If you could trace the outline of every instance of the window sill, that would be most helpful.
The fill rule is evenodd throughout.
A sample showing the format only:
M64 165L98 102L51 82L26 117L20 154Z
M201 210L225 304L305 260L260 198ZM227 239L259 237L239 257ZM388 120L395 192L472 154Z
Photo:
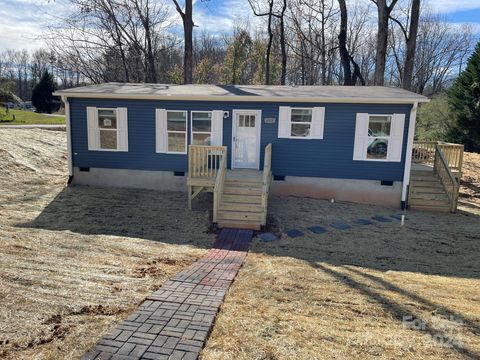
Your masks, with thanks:
M397 160L381 159L355 159L352 161L358 161L375 162L390 162L394 163L397 162L397 163L401 162L401 160Z
M93 150L88 150L91 151L108 152L128 152L128 150L111 149L91 149Z

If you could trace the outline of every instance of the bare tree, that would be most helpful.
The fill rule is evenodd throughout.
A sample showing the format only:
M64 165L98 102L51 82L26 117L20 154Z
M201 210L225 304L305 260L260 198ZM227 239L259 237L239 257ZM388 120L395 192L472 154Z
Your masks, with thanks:
M350 86L353 85L352 80L352 76L350 62L350 57L347 48L347 25L348 19L347 8L345 0L338 0L340 11L340 19L341 17L339 36L338 34L339 46L339 51L342 65L343 69L344 85Z
M180 15L182 19L184 31L184 63L183 67L184 71L184 84L191 84L193 81L193 29L194 25L193 20L193 7L192 0L185 0L185 9L183 10L180 6L177 0L173 0L177 11Z
M388 41L388 37L389 21L390 15L398 0L392 0L390 4L391 5L387 5L387 0L370 0L377 5L378 20L377 37L377 42L375 66L374 84L380 86L384 85L385 79L386 58Z
M272 24L273 12L274 0L267 0L268 5L268 9L266 12L262 12L257 8L257 4L252 0L248 0L251 8L255 16L263 17L266 16L268 17L267 28L268 38L268 42L266 50L265 59L266 57L265 64L265 85L271 85L270 66L270 60L273 41L274 33L273 35Z
M406 20L407 24L405 27L400 20L390 14L390 17L400 28L405 40L406 46L406 53L404 62L403 73L401 77L401 82L403 89L412 90L412 85L415 57L417 36L420 16L420 0L412 0L410 13Z

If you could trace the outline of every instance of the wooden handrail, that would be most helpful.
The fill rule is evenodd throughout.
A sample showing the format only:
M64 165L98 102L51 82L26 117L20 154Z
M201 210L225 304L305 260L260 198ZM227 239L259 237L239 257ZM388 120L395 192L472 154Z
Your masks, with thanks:
M446 159L442 148L440 144L437 144L436 148L434 164L434 171L438 174L441 181L447 194L449 200L450 208L451 212L455 212L457 207L458 197L458 190L459 185L456 179L453 175L451 170L449 164Z
M189 145L188 158L188 177L191 178L198 177L215 178L217 175L221 160L226 153L227 149L223 146Z
M262 183L262 205L264 217L263 220L263 225L267 224L266 223L266 218L268 203L268 199L269 191L271 180L271 167L272 147L271 143L265 147L264 158L263 178Z
M443 150L444 159L451 170L455 172L456 177L460 180L463 161L464 146L460 144L456 144L437 141L413 141L412 161L415 163L421 163L429 165L433 165L434 164L437 146Z
M225 152L221 158L219 167L217 172L216 177L214 188L213 211L213 222L216 223L217 221L218 211L222 194L223 192L224 185L227 169L227 157Z

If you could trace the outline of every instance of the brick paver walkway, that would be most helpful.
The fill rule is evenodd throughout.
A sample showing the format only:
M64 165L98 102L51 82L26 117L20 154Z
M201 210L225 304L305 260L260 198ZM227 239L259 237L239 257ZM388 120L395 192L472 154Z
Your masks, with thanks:
M197 359L213 326L216 315L228 289L244 261L253 235L251 230L243 230L223 229L214 246L204 257L170 279L157 291L148 297L132 315L101 339L93 349L84 355L83 359L94 359L125 360L129 359L188 360Z

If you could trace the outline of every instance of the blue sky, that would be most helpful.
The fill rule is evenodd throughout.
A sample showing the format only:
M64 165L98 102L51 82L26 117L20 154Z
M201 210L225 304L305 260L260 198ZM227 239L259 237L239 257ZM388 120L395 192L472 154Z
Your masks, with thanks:
M68 0L0 0L0 51L10 48L25 48L30 50L41 47L44 43L38 38L41 34L49 20L56 21L55 18L68 12ZM247 0L196 0L194 7L194 21L199 26L195 31L204 30L220 33L229 32L235 22L254 22ZM468 23L473 26L476 32L480 35L480 0L424 0L427 5L435 12L443 15L449 22L457 24ZM172 4L172 18L177 20L180 27L180 20L176 14ZM355 0L360 1L371 2L368 0ZM170 0L163 0L170 4Z

